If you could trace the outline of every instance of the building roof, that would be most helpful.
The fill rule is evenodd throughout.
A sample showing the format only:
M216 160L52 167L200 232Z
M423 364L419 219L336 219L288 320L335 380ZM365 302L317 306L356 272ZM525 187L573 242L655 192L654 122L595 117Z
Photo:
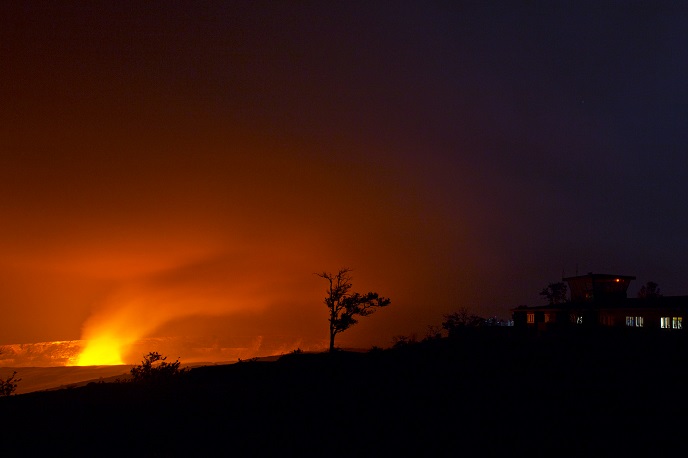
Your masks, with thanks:
M583 309L610 310L637 309L646 309L650 310L688 308L688 296L663 296L643 299L639 298L627 298L621 301L600 303L592 302L567 302L558 304L535 306L521 306L511 309L512 312L522 312L545 311L549 312L570 311Z
M597 274L590 272L588 274L576 276L566 277L562 278L563 281L568 281L570 280L587 278L595 280L614 280L618 279L630 281L637 278L634 276L623 275L605 274Z
M591 272L586 275L562 278L569 285L572 302L609 301L616 301L626 299L627 295L627 290L630 282L637 277L634 276L605 274L594 274Z

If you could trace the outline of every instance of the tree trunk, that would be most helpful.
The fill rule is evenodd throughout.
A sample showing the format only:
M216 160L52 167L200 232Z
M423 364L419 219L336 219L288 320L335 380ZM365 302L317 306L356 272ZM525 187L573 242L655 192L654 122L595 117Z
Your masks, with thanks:
M331 353L335 351L334 343L335 339L335 332L334 327L331 323L330 328L330 341L329 352Z

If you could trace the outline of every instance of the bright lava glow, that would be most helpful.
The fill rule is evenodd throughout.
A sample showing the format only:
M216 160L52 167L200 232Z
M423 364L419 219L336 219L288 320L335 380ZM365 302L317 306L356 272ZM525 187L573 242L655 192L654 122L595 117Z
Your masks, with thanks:
M124 364L121 358L119 340L109 337L96 338L98 339L89 340L85 347L79 356L76 365L81 366L110 365L120 365Z

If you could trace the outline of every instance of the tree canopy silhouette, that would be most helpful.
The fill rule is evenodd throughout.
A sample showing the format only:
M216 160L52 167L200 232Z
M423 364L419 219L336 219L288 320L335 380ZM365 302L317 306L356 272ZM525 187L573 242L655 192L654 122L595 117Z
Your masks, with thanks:
M638 293L638 298L643 299L651 299L661 297L663 296L660 289L658 284L652 281L648 281L646 284L641 287Z
M156 382L167 381L174 377L185 373L185 369L180 369L180 362L177 360L170 363L166 362L167 357L162 355L157 352L149 352L149 354L144 356L144 359L141 364L133 367L130 372L132 377L132 381L137 382Z
M567 285L561 281L556 283L549 283L547 287L542 290L539 294L547 298L549 305L560 304L566 302L567 298Z
M390 304L390 299L380 296L375 291L362 294L351 292L352 285L351 268L342 268L335 274L324 272L315 274L330 282L324 301L329 310L329 328L330 336L329 351L333 352L335 348L334 344L336 335L346 330L358 322L356 316L367 316L373 313L377 308L384 307Z

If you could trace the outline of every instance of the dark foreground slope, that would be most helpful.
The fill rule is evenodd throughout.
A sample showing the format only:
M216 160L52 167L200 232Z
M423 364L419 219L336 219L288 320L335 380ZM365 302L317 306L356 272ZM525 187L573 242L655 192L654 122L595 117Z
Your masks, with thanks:
M57 453L73 456L167 456L203 454L273 456L389 456L518 453L544 453L550 455L616 455L625 451L656 453L683 449L688 401L684 390L688 380L685 359L686 342L677 336L618 333L599 335L534 336L512 335L506 330L495 329L451 339L436 340L393 350L366 353L308 354L288 355L275 362L253 362L193 369L185 378L165 385L146 386L129 383L92 384L81 388L34 393L0 399L2 452Z

